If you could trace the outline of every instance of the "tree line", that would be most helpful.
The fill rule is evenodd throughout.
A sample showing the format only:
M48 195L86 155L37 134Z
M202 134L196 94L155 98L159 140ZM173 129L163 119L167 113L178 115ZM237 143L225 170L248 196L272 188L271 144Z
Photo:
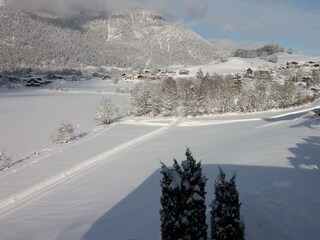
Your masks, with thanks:
M276 108L281 109L300 105L314 100L315 96L311 95L291 81L287 81L283 84L274 81L259 79L251 79L250 82L244 82L240 79L238 79L231 75L214 75L204 74L200 70L195 79L176 79L170 78L160 81L146 81L135 86L131 93L130 113L136 116L162 116L166 117L181 114L185 116L198 116L210 114L220 114L233 112L236 113L245 113L268 110Z

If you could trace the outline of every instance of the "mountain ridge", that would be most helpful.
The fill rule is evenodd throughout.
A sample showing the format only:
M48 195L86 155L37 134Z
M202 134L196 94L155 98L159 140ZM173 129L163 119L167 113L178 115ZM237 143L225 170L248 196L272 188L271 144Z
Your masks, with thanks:
M103 13L96 13L76 15L65 17L45 12L28 12L14 9L3 5L0 9L0 20L2 24L0 28L0 69L10 69L16 67L47 68L79 68L87 66L108 66L142 68L155 68L178 64L183 65L194 65L207 63L226 56L226 52L205 40L195 33L177 24L166 19L160 15L148 10L135 10L109 14Z

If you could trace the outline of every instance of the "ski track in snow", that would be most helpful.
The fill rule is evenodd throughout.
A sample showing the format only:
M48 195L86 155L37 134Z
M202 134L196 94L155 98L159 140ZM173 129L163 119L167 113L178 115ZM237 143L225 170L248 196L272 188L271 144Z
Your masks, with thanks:
M151 139L160 134L175 126L184 127L206 126L237 123L242 122L262 121L264 118L251 118L227 120L194 120L196 119L186 120L185 118L179 117L168 123L154 123L146 121L138 122L129 119L122 122L125 124L152 125L161 126L161 128L141 136L117 146L109 150L87 160L55 175L26 189L1 200L0 201L0 211L19 201L30 198L33 195L38 192L49 188L54 185L62 182L67 179L88 169L126 150L131 148L136 145L145 141ZM120 122L119 122L90 137L66 146L62 149L52 150L55 151L42 157L36 159L6 173L0 177L1 179L8 175L16 172L26 167L28 167L58 152L60 152L67 148L71 148L90 140L104 133ZM275 119L309 111L318 107L311 108L270 117L268 119ZM296 120L297 119L289 119L263 125L257 128L262 128L272 126L276 126L283 123ZM45 149L39 153L51 150L52 149Z
M48 190L50 187L62 182L75 175L81 173L90 168L100 163L109 159L117 154L129 149L136 145L151 139L177 125L182 121L181 117L172 121L172 122L161 128L151 132L119 145L109 150L87 160L55 175L26 189L1 200L0 201L0 211L22 200L32 198L32 196L40 191Z
M1 176L0 175L0 180L11 174L15 173L27 167L33 166L35 164L57 153L62 152L67 149L76 147L77 146L83 143L91 140L104 133L114 127L120 123L114 123L103 130L89 137L85 137L81 139L76 140L63 145L64 146L58 146L58 148L54 149L55 145L53 148L46 148L42 150L37 152L37 155L32 154L23 159L27 159L33 156L37 156L41 154L47 152L51 152L34 160L26 163L22 165L11 170L11 169ZM17 163L22 160L19 160L13 163L13 164Z
M226 120L207 120L201 121L193 120L185 121L178 126L185 127L189 127L196 126L194 127L201 126L205 126L216 125L227 124L243 122L261 121L263 119L259 118L254 118L250 119L244 119Z

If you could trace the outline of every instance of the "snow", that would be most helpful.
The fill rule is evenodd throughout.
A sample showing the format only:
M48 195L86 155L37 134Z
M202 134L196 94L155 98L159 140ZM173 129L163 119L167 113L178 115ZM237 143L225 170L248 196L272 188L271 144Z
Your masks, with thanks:
M182 180L180 175L175 171L170 171L171 176L172 180L171 185L170 183L170 188L174 190L175 189L179 188L179 189L181 188L181 184Z
M298 54L277 53L278 63L274 63L258 58L250 58L230 57L227 62L217 62L215 61L208 64L201 65L195 66L183 66L177 65L168 67L169 70L180 71L178 70L185 69L189 70L189 76L195 76L200 67L204 74L208 72L210 74L216 73L219 74L228 74L245 73L248 68L257 69L262 69L278 67L292 61L302 62L311 61L320 61L320 56L309 56ZM185 78L187 76L175 76L177 77L181 77Z
M46 88L23 88L0 93L0 145L16 164L0 173L0 222L1 240L50 239L88 240L93 239L160 239L160 160L168 166L172 165L172 159L183 160L186 146L190 147L194 157L202 161L203 171L208 179L206 201L208 209L213 197L213 185L218 173L218 165L229 175L237 172L237 184L242 204L242 212L246 225L246 239L289 239L317 239L320 227L320 191L319 184L320 126L318 118L304 118L309 110L319 106L319 101L309 105L286 110L237 115L207 116L203 117L158 119L125 117L104 128L97 128L92 124L96 107L106 95L119 107L125 104L129 99L129 95L115 93L115 87L132 87L132 83L120 81L117 85L99 79L81 83L60 82L65 91L56 92ZM49 137L63 120L81 125L79 129L86 134L77 141L73 141L65 145L57 146L51 143ZM233 70L226 62L216 66L208 64L208 67ZM241 63L240 59L232 59L231 65L240 67Z

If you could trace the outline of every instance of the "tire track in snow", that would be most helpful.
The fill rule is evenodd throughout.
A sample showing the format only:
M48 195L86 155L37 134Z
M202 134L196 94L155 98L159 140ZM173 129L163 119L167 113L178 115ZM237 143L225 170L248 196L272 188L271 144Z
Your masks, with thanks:
M83 172L88 169L116 155L137 145L141 143L151 139L175 126L179 125L183 118L179 117L167 125L161 128L146 134L124 143L117 146L109 150L87 160L55 175L24 190L13 194L1 200L0 201L0 212L11 205L19 202L19 201L32 198L32 195L50 188L50 187L62 182L66 180L71 177Z

